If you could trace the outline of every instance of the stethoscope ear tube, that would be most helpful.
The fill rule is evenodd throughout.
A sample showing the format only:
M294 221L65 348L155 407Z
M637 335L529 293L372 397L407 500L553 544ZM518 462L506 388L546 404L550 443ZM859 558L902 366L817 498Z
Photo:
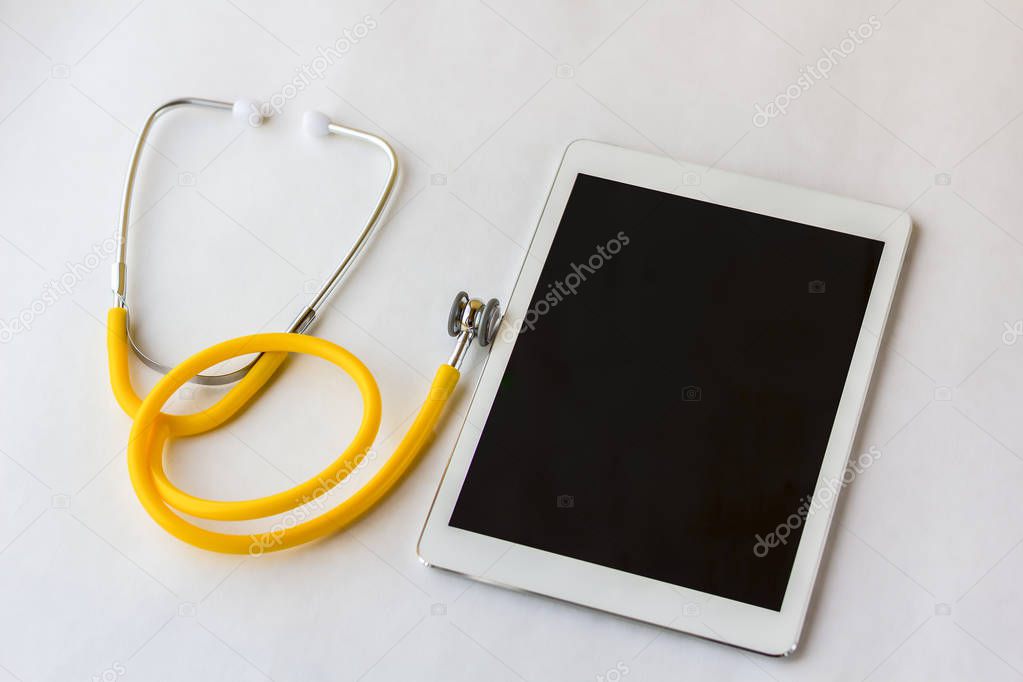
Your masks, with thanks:
M335 123L319 112L307 112L303 122L308 134L319 137L333 135L355 138L372 144L384 152L388 162L387 176L373 209L362 230L339 264L289 326L287 332L304 333L312 327L318 312L349 270L372 236L389 201L397 182L399 167L397 156L388 142L380 137L364 131ZM127 310L127 244L135 184L141 157L149 135L157 119L172 110L185 107L194 107L230 111L237 117L247 121L255 127L261 125L263 120L258 107L248 100L240 100L234 103L202 98L186 97L169 101L156 108L147 118L137 138L127 172L123 194L117 235L118 255L112 271L113 306ZM190 382L202 385L226 385L240 380L258 361L259 357L244 366L228 373L200 373L190 378ZM164 374L170 371L170 366L160 362L144 350L133 332L129 315L126 326L128 345L146 366Z

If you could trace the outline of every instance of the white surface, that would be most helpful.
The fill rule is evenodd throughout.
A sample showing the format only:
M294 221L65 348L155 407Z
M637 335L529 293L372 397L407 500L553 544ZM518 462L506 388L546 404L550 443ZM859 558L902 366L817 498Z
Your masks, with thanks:
M597 142L579 139L567 147L521 272L505 305L503 332L494 340L464 422L416 551L426 563L494 583L545 595L775 656L791 654L796 649L836 505L836 488L861 471L855 457L849 464L856 431L911 232L910 218L899 210ZM879 240L884 244L813 493L814 509L805 519L780 610L763 608L457 528L448 525L511 358L523 321L528 319L537 286L577 180L583 174L826 229ZM678 619L675 610L664 606L682 598L700 617ZM641 224L623 226L622 238L648 227ZM684 437L676 454L685 455ZM867 453L868 467L877 458Z
M1023 505L1022 342L1003 344L1004 325L1023 318L1023 192L1019 191L1023 136L1023 3L1017 0L531 2L374 0L302 4L211 1L20 2L0 2L0 320L16 317L114 230L123 175L136 129L154 104L176 95L269 99L326 47L370 16L376 27L262 128L240 130L231 116L182 118L157 131L142 177L131 273L142 338L159 356L174 360L225 336L285 325L314 279L327 273L355 233L383 169L372 149L304 136L300 113L311 108L393 138L407 170L395 210L316 330L360 355L378 377L385 403L383 433L401 430L450 344L441 327L453 290L506 297L561 153L569 140L586 137L907 209L917 227L855 452L878 446L883 457L846 492L797 656L776 661L548 600L484 586L418 565L413 545L454 436L446 427L399 493L349 533L305 549L251 560L205 554L169 539L141 510L127 482L123 452L129 424L107 389L102 319L108 302L108 259L32 317L32 328L0 346L0 548L0 680L133 679L598 679L622 663L629 679L1019 679L1023 668ZM172 446L172 475L198 493L238 496L265 493L312 472L348 439L355 417L352 387L312 360L300 359L228 430ZM752 113L874 13L882 28L763 129L752 126ZM181 410L207 398L203 391L178 401ZM143 390L154 378L140 368L136 381Z

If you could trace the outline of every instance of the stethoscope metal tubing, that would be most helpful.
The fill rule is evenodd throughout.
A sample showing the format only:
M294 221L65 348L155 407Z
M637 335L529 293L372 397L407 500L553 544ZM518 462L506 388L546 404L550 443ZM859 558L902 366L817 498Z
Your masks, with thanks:
M327 127L329 133L358 139L371 143L383 151L388 159L389 166L387 178L369 218L359 235L341 262L287 329L291 333L305 333L315 321L317 313L351 267L372 236L396 183L398 172L398 160L392 147L383 139L370 133L331 122ZM200 98L179 98L160 105L148 117L138 136L130 162L124 188L119 226L117 235L118 247L117 261L113 268L113 306L127 309L127 240L134 188L142 151L154 123L164 113L183 106L195 106L232 111L234 103ZM219 374L200 373L191 379L192 383L204 385L224 385L240 380L259 359L259 354L246 365L231 372ZM129 311L127 326L128 342L133 351L146 366L165 374L172 368L155 360L144 351L132 334L132 325Z

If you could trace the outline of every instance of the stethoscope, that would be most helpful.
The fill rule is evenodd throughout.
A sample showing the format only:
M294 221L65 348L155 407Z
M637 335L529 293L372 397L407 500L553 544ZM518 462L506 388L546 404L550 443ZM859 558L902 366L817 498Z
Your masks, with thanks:
M113 273L113 307L108 311L107 340L111 384L117 401L133 421L127 451L130 478L138 498L151 517L170 534L197 547L218 552L256 555L299 545L343 529L379 501L404 475L429 439L460 376L459 369L473 342L487 348L495 338L502 317L498 300L481 301L459 291L450 307L446 329L457 340L450 358L438 368L425 402L399 445L369 481L347 499L317 516L310 510L311 504L358 469L370 452L379 429L382 411L379 390L371 373L358 358L340 346L307 334L324 304L369 241L392 194L398 174L398 160L391 146L379 136L332 122L320 112L307 112L303 121L307 132L315 136L340 135L367 141L385 152L389 163L388 176L366 225L335 270L284 333L260 333L224 341L195 354L174 367L163 365L142 349L131 331L127 299L127 238L140 155L155 121L168 111L189 106L226 110L257 125L263 121L257 108L249 101L228 102L196 98L180 98L161 105L149 115L136 141L125 182L118 234L118 254ZM290 352L312 354L333 363L352 376L363 400L363 416L354 438L340 456L313 478L284 491L265 497L236 501L202 499L181 490L167 477L162 458L167 440L209 432L232 418L272 377ZM187 382L208 385L236 384L212 406L197 413L172 415L160 409ZM251 534L221 533L193 523L179 514L215 521L241 521L284 515L267 531ZM129 348L145 364L165 375L143 399L132 388L129 370ZM222 374L205 373L211 366L255 352L258 356L242 368Z

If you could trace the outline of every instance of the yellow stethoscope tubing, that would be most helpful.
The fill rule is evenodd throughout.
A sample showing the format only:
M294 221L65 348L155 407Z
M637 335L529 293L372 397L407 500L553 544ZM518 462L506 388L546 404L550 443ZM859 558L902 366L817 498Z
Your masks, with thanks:
M190 414L164 415L164 420L171 436L192 436L214 429L227 421L247 403L273 375L287 357L286 353L263 354L239 382L214 405L201 412ZM127 309L116 307L109 309L107 319L108 364L112 388L116 399L126 414L134 419L143 401L135 391L131 383L129 358L130 350L127 333Z
M258 554L290 548L341 530L366 512L402 478L429 439L459 378L459 371L450 365L439 366L428 397L395 451L367 483L346 500L308 521L289 523L286 518L275 530L252 534L221 533L200 527L179 516L174 510L207 520L232 521L260 518L293 511L344 481L369 451L379 428L381 409L380 393L370 372L352 353L324 339L291 333L254 334L219 343L191 356L162 378L141 402L129 382L125 310L113 307L108 314L108 346L112 386L119 403L134 420L128 446L129 475L140 502L153 519L170 534L194 546L223 553ZM237 501L208 500L184 493L168 479L163 467L164 446L172 435L196 435L228 421L269 378L289 352L312 354L332 362L353 377L364 401L363 417L356 435L344 452L316 477L285 491L261 498ZM195 374L225 360L255 352L266 353L246 377L211 409L191 415L166 415L160 411L167 400Z

